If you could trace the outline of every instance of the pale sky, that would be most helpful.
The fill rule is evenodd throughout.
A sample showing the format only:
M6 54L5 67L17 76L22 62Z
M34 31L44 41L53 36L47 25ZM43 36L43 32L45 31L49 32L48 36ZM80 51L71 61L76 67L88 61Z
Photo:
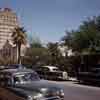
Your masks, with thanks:
M91 16L95 16L100 14L100 0L0 0L0 7L8 7L12 9L16 12L19 17L21 23L25 28L28 34L29 35L34 36L38 36L42 41L46 43L49 41L54 42L58 41L64 36L65 32L65 30L77 29L81 22L85 20L89 17Z

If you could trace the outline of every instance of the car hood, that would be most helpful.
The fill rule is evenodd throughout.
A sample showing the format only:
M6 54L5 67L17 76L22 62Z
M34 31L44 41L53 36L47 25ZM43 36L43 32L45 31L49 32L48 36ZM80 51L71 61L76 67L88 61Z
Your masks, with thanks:
M41 80L39 81L35 81L30 83L24 84L20 84L14 85L16 86L11 89L14 91L21 92L22 93L31 95L29 94L33 95L36 95L36 93L41 93L45 96L47 94L51 93L55 93L60 90L61 90L61 87L56 84L54 84L45 80Z
M40 80L38 81L34 81L29 83L23 84L19 84L15 85L15 87L20 88L32 90L37 90L42 88L45 89L43 88L47 89L45 88L49 89L47 88L52 89L59 89L61 87L59 86L58 85L45 80Z

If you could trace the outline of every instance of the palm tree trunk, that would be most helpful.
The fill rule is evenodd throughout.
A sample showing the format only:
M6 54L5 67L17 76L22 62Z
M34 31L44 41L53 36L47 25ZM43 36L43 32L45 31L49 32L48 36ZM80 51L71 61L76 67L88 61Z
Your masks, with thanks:
M16 65L18 62L18 44L16 44Z
M18 47L18 64L21 64L21 44L19 42Z

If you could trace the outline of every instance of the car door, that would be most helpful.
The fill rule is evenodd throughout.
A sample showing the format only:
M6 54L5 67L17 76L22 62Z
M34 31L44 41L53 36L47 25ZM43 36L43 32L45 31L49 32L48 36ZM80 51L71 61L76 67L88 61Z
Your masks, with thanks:
M8 85L10 81L10 78L12 78L6 75L8 74L4 73L0 73L0 84L4 86L3 87L0 86L0 100L23 100L25 99L12 92L6 87L5 86L9 86Z

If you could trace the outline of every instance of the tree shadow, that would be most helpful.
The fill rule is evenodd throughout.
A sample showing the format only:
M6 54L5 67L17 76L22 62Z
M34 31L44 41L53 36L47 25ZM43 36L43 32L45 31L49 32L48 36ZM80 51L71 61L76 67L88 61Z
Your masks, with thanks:
M74 82L74 84L76 84L86 86L99 87L100 89L100 83L92 82Z

